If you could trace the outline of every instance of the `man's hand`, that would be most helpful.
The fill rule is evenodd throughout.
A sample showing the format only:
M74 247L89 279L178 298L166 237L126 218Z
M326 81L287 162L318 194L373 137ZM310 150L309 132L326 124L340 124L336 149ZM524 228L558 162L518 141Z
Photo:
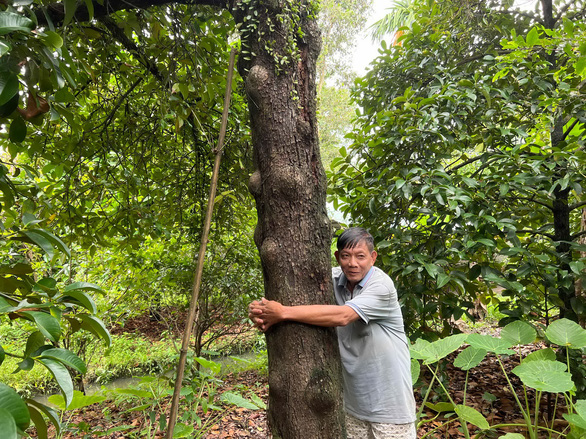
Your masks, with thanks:
M249 317L255 325L258 328L263 332L265 332L273 325L282 321L284 318L283 314L284 308L279 302L266 300L264 297L261 301L253 301L249 306Z

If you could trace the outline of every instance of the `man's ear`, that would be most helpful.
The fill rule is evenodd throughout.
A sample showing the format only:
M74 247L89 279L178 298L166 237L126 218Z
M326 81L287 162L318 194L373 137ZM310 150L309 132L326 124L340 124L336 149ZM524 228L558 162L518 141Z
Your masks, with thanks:
M335 251L334 255L336 259L336 260L339 264L339 251Z
M376 251L373 251L371 254L371 256L373 263L374 264L376 260L377 256L378 255Z

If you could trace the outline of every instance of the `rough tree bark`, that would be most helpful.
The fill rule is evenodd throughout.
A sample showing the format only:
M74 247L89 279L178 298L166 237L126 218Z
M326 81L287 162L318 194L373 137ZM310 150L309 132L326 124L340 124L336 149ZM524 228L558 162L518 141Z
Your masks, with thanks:
M250 179L249 189L256 199L258 218L255 241L259 249L264 273L266 297L290 305L301 304L332 303L330 254L331 232L325 201L326 186L325 175L320 159L317 130L315 90L316 62L320 46L320 38L310 1L255 2L235 15L237 21L247 25L244 18L259 13L250 33L244 32L243 53L239 62L239 70L245 81L249 102L256 169ZM341 393L341 377L337 340L334 330L291 323L276 326L267 333L269 364L269 424L275 438L341 438L344 434ZM273 45L266 48L267 39L261 35L269 35ZM251 59L246 61L248 51Z
M309 0L196 0L176 2L209 5L228 8L241 26L243 41L238 70L245 81L249 104L256 169L250 179L250 189L256 199L258 214L258 225L255 236L263 267L266 297L290 305L300 304L333 303L330 257L331 231L325 203L326 189L325 174L320 160L317 130L315 89L316 63L321 41L314 12L314 4ZM290 323L277 326L267 334L269 361L269 423L274 438L345 438L340 361L335 330ZM123 0L105 0L100 4L94 2L94 18L103 17L117 10L166 4L171 0L138 0L131 6ZM37 10L38 21L42 24L48 15L54 24L61 23L64 17L63 3L48 5L46 13ZM75 21L88 21L87 4L80 2L75 14Z

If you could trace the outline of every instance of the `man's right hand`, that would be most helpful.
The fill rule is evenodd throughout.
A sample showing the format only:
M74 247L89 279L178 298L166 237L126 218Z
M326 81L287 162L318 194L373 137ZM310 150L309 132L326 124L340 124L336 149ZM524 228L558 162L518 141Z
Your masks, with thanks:
M259 301L253 301L249 306L249 317L258 329L259 328L262 332L266 332L272 325L280 322L284 319L283 314L284 307L278 302L274 301L270 301L264 298Z

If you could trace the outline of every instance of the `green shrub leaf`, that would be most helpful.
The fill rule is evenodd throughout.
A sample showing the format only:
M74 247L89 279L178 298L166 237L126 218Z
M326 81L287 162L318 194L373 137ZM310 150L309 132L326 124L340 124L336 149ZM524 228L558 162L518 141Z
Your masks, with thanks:
M18 439L17 431L17 427L15 421L10 412L0 407L0 431L2 431L3 435L6 439Z
M459 368L463 370L467 370L471 369L475 367L486 357L487 351L483 349L478 348L470 346L465 349L458 355L454 361L454 366Z
M46 367L51 373L54 377L62 392L65 399L65 404L66 408L71 402L73 397L73 383L70 375L68 371L64 365L60 362L56 360L49 358L39 358L38 361Z
M38 439L48 439L48 428L44 418L41 412L34 407L29 405L28 408L30 417L34 424L37 432Z
M76 290L88 290L97 292L101 293L105 292L98 286L94 284L86 282L75 282L68 285L64 288L64 292L68 292Z
M91 297L82 291L76 290L70 290L60 298L59 297L59 302L74 302L82 306L93 314L96 314L97 310L95 303Z
M61 334L61 328L58 320L54 317L47 313L36 311L26 311L21 313L22 314L27 316L34 320L37 326L44 336L50 340L54 342L58 342Z
M532 361L536 361L540 360L545 361L556 361L556 354L554 350L550 348L547 348L536 351L529 354L523 359L523 363Z
M16 427L23 431L27 429L30 423L30 415L27 407L25 403L17 393L15 390L3 383L0 383L0 409L11 417ZM1 425L8 427L9 422L3 417L4 419L0 421ZM1 429L3 437L4 437L5 431Z
M511 350L512 343L508 340L500 339L489 335L475 334L469 334L467 341L471 346L501 355L510 355L515 353L515 351Z
M34 28L34 24L31 20L20 14L11 12L0 12L0 35L4 35L11 32L18 31L30 32Z
M524 345L532 343L535 341L537 334L536 330L527 323L522 321L514 321L503 328L500 335L502 339L510 341L514 345Z
M424 356L424 364L431 364L436 362L458 349L466 340L468 336L467 334L458 334L450 336L443 339L437 340L429 344L422 352Z
M84 395L81 391L75 390L73 394L73 398L69 405L65 406L65 401L62 395L53 395L49 397L49 402L60 408L62 410L74 410L86 407L96 403L104 402L107 398L103 396L97 394L91 395Z
M111 345L111 337L109 332L101 320L95 317L91 316L87 314L82 314L78 316L82 321L81 327L86 330L100 338L102 338L106 343L108 347Z
M214 374L219 374L221 370L221 364L211 361L201 357L195 357L194 359L201 365L206 368L210 369Z
M421 369L421 367L419 361L415 359L411 359L411 370L412 384L414 385L417 381L420 375Z
M483 415L475 409L471 407L463 405L456 405L455 410L456 414L463 420L478 427L483 430L489 429L490 427L489 423Z
M580 327L577 323L567 319L559 319L550 324L546 331L546 336L551 342L561 346L566 346L573 349L578 349L586 347L586 330Z
M257 410L260 408L249 400L236 393L230 392L224 392L221 396L221 401L230 404L234 405L238 407L245 408L253 410Z
M57 436L58 438L61 432L61 425L59 416L55 410L47 406L32 399L27 399L26 402L29 407L33 407L45 415L55 428Z
M537 390L555 393L559 393L566 392L574 388L574 384L570 373L565 372L567 368L565 364L557 361L549 361L535 360L537 361L524 362L511 371L518 376L525 385Z
M86 373L87 369L85 363L76 355L72 352L66 349L58 348L54 348L43 351L39 358L48 358L56 360L68 366L81 373Z

